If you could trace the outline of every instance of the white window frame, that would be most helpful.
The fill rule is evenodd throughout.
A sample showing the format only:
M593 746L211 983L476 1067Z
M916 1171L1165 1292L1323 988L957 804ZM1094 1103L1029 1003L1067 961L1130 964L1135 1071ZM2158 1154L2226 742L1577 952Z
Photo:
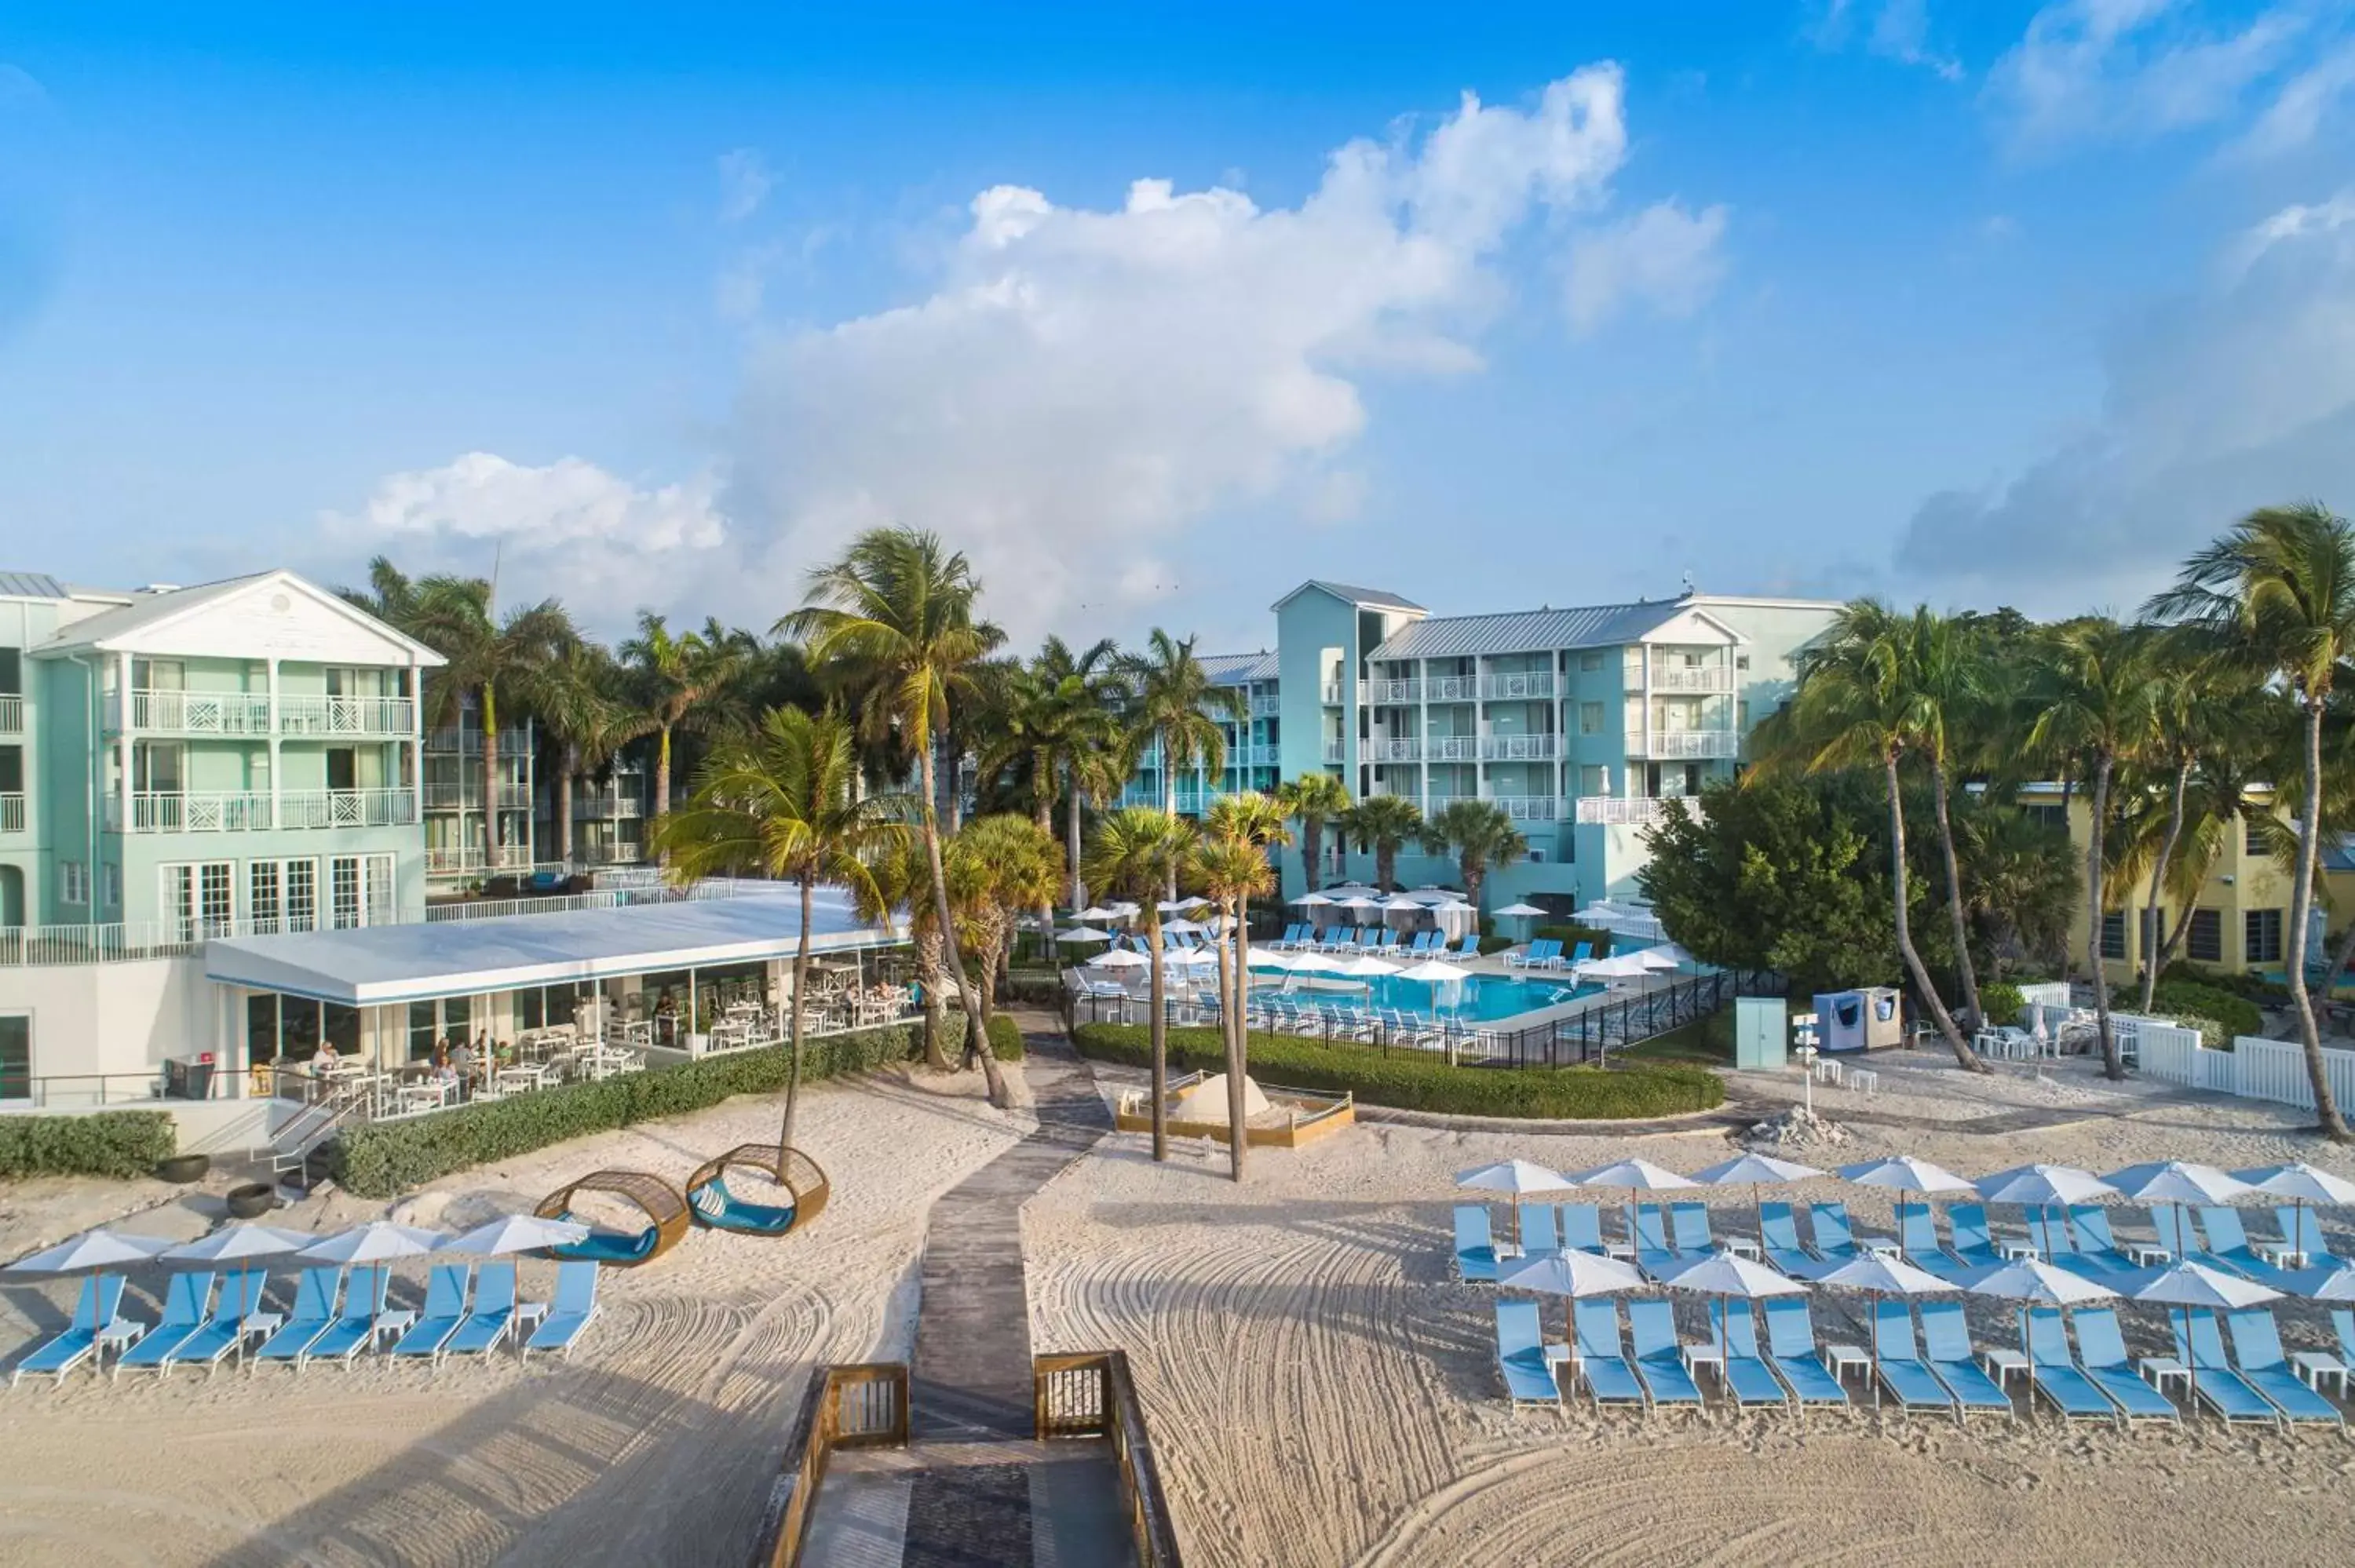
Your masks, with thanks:
M101 862L100 887L101 906L120 910L123 904L123 869L118 862Z
M62 860L58 863L59 903L69 906L86 906L90 901L89 868L86 863L76 860Z
M157 867L158 906L165 916L193 935L226 935L234 930L241 906L238 885L238 863L232 861L168 862Z

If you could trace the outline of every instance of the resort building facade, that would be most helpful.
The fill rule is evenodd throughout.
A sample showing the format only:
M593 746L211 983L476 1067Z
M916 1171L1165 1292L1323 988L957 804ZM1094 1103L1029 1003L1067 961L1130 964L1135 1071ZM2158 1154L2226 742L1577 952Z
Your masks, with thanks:
M1640 836L1670 801L1738 770L1751 727L1791 695L1796 652L1826 630L1840 606L1828 601L1695 594L1624 604L1443 618L1392 592L1312 579L1276 601L1273 651L1204 659L1212 677L1242 692L1248 719L1228 723L1227 768L1214 779L1197 768L1175 779L1177 810L1193 815L1223 790L1265 789L1318 769L1340 779L1353 799L1389 794L1412 799L1427 817L1465 798L1493 801L1516 821L1530 844L1528 861L1488 880L1497 904L1523 897L1566 913L1579 903L1633 895L1645 855ZM1320 884L1370 874L1372 859L1328 828ZM1407 885L1457 880L1452 860L1423 855L1418 843L1400 854L1397 876ZM1159 805L1167 790L1157 751L1148 750L1124 800ZM1299 856L1282 857L1287 895L1302 891Z

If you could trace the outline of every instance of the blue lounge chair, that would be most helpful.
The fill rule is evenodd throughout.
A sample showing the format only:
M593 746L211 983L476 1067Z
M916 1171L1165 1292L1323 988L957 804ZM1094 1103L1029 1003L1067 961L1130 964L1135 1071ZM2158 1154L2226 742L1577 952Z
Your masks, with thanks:
M256 1269L234 1275L223 1282L214 1313L197 1331L186 1337L158 1361L159 1375L168 1374L170 1368L185 1365L202 1365L216 1372L222 1359L240 1349L251 1331L250 1319L262 1309L267 1280L264 1271Z
M2212 1312L2203 1308L2169 1313L2179 1360L2192 1370L2190 1383L2198 1400L2227 1423L2255 1422L2279 1424L2280 1410L2229 1366L2221 1333Z
M1727 1300L1712 1319L1712 1340L1720 1349L1724 1386L1740 1408L1772 1405L1791 1408L1793 1396L1759 1352L1752 1310L1746 1301Z
M1489 1214L1485 1205L1459 1204L1455 1207L1455 1255L1458 1278L1466 1283L1495 1283L1498 1276L1497 1258L1492 1237Z
M465 1319L442 1346L442 1357L486 1354L506 1341L515 1326L517 1283L517 1266L511 1260L483 1265L475 1277L473 1307Z
M1963 1308L1959 1302L1923 1303L1920 1313L1926 1363L1956 1396L1964 1413L2001 1413L2009 1420L2017 1415L2010 1398L1975 1361Z
M388 1307L390 1276L389 1268L378 1266L356 1268L348 1276L343 1310L331 1325L302 1352L295 1362L298 1372L312 1361L339 1361L348 1368L354 1357L375 1341L379 1320Z
M2355 1367L2355 1308L2334 1308L2330 1314L2339 1343L2339 1359L2344 1363Z
M2307 1385L2290 1368L2281 1343L2276 1322L2270 1309L2245 1309L2231 1313L2226 1319L2237 1368L2242 1378L2278 1409L2285 1423L2345 1425L2339 1412L2316 1390Z
M587 1261L559 1264L556 1287L549 1308L521 1350L526 1360L532 1351L555 1351L568 1357L572 1345L597 1313L598 1265Z
M1632 1367L1653 1407L1674 1405L1706 1410L1702 1393L1685 1366L1675 1327L1673 1307L1666 1299L1629 1299L1626 1309L1633 1351Z
M2024 1220L2030 1241L2048 1263L2080 1273L2093 1273L2077 1255L2076 1243L2067 1225L2064 1210L2056 1205L2024 1206Z
M1917 1267L1952 1281L1967 1271L1967 1267L1945 1250L1939 1242L1935 1216L1926 1202L1901 1201L1895 1204L1894 1215L1904 1260Z
M2077 1256L2085 1266L2109 1276L2148 1277L2156 1273L2138 1264L2115 1245L2107 1211L2097 1205L2071 1205L2067 1219L2078 1248ZM2122 1286L2115 1277L2105 1281L2129 1294L2140 1285L2130 1281Z
M1393 928L1386 927L1380 929L1374 950L1378 953L1393 952L1397 948L1399 933Z
M1763 1257L1774 1267L1796 1278L1813 1279L1828 1271L1826 1265L1800 1245L1793 1205L1781 1202L1764 1202L1759 1210Z
M1559 942L1554 944L1554 963L1556 967L1569 968L1593 959L1593 943L1590 940L1582 940L1577 942L1567 959L1561 959Z
M467 1298L471 1277L470 1265L443 1265L435 1266L430 1275L423 1312L392 1348L392 1355L404 1360L425 1359L437 1366L445 1345L468 1317Z
M2114 1308L2086 1307L2073 1314L2081 1369L2117 1406L2126 1423L2138 1419L2155 1419L2180 1423L2180 1414L2172 1402L2136 1373L2129 1360Z
M1562 1250L1557 1225L1556 1212L1553 1206L1543 1204L1522 1204L1518 1210L1519 1242L1522 1254L1526 1258L1559 1253Z
M1714 1250L1707 1205L1698 1202L1678 1202L1670 1206L1671 1240L1676 1251L1686 1256L1702 1256Z
M1537 1305L1530 1301L1499 1301L1495 1304L1498 1347L1498 1362L1511 1404L1536 1404L1561 1406L1561 1394L1552 1364L1545 1356Z
M1812 1252L1828 1265L1836 1267L1865 1255L1865 1250L1855 1242L1844 1204L1838 1201L1810 1204Z
M2227 1267L2270 1287L2289 1293L2293 1288L2289 1273L2256 1255L2248 1243L2238 1211L2225 1206L2203 1206L2199 1212L2200 1226L2208 1238L2209 1251Z
M1599 1206L1590 1202L1559 1204L1557 1212L1563 1250L1604 1255L1607 1251L1603 1236Z
M2058 1307L2030 1307L2022 1322L2023 1351L2030 1361L2032 1390L2064 1417L2121 1420L2120 1409L2078 1365L2068 1343L2066 1324Z
M1931 1410L1951 1414L1960 1425L1964 1414L1958 1398L1920 1359L1913 1309L1902 1300L1884 1299L1875 1303L1874 1330L1878 1388L1885 1388L1906 1413Z
M1626 1362L1617 1302L1612 1299L1594 1298L1573 1301L1573 1319L1581 1376L1598 1410L1606 1405L1647 1406L1645 1388Z
M161 1318L136 1343L117 1358L113 1372L117 1377L124 1367L161 1369L171 1351L202 1327L210 1308L215 1275L210 1272L196 1272L174 1276L166 1287Z
M2160 1205L2152 1210L2153 1225L2159 1243L2178 1261L2196 1262L2227 1274L2235 1272L2230 1264L2205 1250L2187 1211L2173 1205Z
M11 1372L11 1387L27 1373L54 1373L59 1384L72 1369L96 1354L100 1334L113 1323L125 1284L122 1276L95 1276L84 1280L74 1314L68 1328L22 1359Z
M2285 1205L2276 1208L2275 1213L2286 1245L2305 1254L2307 1266L2319 1266L2337 1258L2327 1244L2317 1210L2296 1205Z
M1545 967L1548 962L1559 957L1561 950L1561 942L1553 939L1531 940L1520 954L1507 953L1504 959L1506 966L1530 969Z
M1431 931L1420 931L1413 934L1406 951L1408 956L1421 957L1427 954L1432 938L1438 933Z
M334 1267L316 1267L306 1270L299 1279L293 1305L282 1326L256 1351L252 1359L254 1364L277 1363L298 1365L306 1351L335 1323L342 1282L341 1272Z
M1984 1205L1977 1203L1955 1203L1947 1211L1950 1237L1947 1252L1958 1261L1969 1268L1985 1268L1996 1266L2003 1261L2000 1253L1994 1247Z
M1807 1406L1849 1407L1849 1395L1816 1348L1809 1305L1804 1298L1770 1298L1764 1303L1768 1356L1776 1372L1790 1388L1803 1414Z
M1682 1261L1682 1256L1670 1244L1668 1238L1665 1206L1657 1203L1638 1203L1633 1212L1635 1261L1644 1272L1656 1277Z

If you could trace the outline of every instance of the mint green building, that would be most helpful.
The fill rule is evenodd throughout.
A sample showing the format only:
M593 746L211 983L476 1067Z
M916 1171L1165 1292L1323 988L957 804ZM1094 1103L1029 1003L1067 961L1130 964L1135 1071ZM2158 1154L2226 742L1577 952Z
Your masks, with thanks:
M1229 724L1227 768L1216 780L1197 770L1176 779L1177 809L1191 815L1222 790L1263 789L1320 768L1339 778L1355 799L1387 793L1413 799L1427 817L1462 798L1492 800L1518 821L1530 846L1527 862L1487 880L1491 905L1523 899L1566 913L1582 902L1633 895L1645 853L1640 836L1669 800L1690 796L1740 768L1750 728L1790 695L1795 652L1824 631L1840 607L1836 602L1687 593L1672 599L1445 618L1392 592L1311 579L1277 601L1274 652L1205 659L1212 676L1243 689L1251 714L1246 726ZM1318 885L1371 876L1372 860L1329 834ZM1410 848L1399 860L1398 878L1408 886L1456 882L1454 863ZM1165 798L1158 756L1149 752L1124 800L1156 805ZM1287 897L1304 891L1298 854L1283 856Z

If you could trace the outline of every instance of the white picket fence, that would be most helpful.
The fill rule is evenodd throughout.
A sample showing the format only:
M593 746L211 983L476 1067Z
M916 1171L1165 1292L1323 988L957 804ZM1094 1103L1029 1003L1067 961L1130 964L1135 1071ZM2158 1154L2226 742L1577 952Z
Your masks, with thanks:
M2183 1030L2154 1030L2146 1026L2142 1033L2139 1067L2146 1075L2196 1088L2311 1109L2313 1103L2312 1086L2300 1044L2250 1036L2237 1036L2230 1052L2200 1047L2196 1033ZM2326 1073L2334 1094L2342 1105L2355 1105L2355 1051L2325 1050Z
M2071 1005L2072 987L2066 982L2054 981L2028 984L2018 988L2025 1005L2031 1008L2044 1007L2066 1010Z

